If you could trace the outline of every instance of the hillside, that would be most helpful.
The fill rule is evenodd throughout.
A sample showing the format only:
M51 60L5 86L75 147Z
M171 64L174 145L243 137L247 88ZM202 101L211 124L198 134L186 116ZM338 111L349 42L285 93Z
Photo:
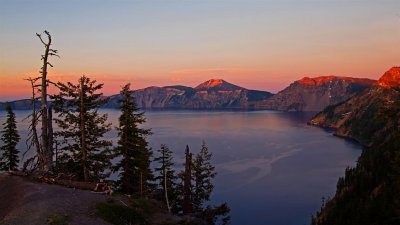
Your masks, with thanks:
M300 80L294 82L286 88L270 98L262 101L256 104L257 108L269 109L285 111L320 111L329 105L333 105L346 100L353 95L360 92L373 85L376 81L368 79L353 78L349 77L327 76L322 76L313 78L305 77Z
M48 220L54 217L59 217L59 220L68 220L69 224L82 224L95 225L110 224L100 219L93 217L96 203L101 202L106 202L107 198L106 196L88 191L76 190L53 185L42 184L29 182L25 178L13 176L9 176L4 173L0 173L0 200L0 224L16 224L20 225L49 224Z
M313 125L336 129L335 134L339 136L348 137L355 139L364 145L370 145L375 142L382 142L386 137L386 133L393 128L394 124L389 122L387 116L390 115L400 118L400 112L396 105L400 98L400 94L398 90L400 81L399 71L400 67L393 67L380 78L377 84L372 87L367 89L347 100L336 105L330 106L325 109L314 117L309 123ZM394 76L397 76L397 82L392 81Z
M368 79L353 78L347 77L326 76L322 77L310 78L306 77L293 83L289 86L275 95L267 91L251 90L235 85L221 79L212 79L204 82L193 88L185 86L179 85L160 87L151 86L143 89L135 90L133 94L139 107L145 109L246 109L292 111L322 111L325 107L341 102L373 85L376 81ZM30 109L30 100L18 100L11 103L13 109ZM117 108L120 96L117 94L110 97L110 102L104 107L111 108ZM0 110L4 110L6 103L0 103Z
M156 224L178 224L182 218L175 216L169 215L163 204L152 199L130 198L124 195L119 195L107 196L101 193L96 193L91 191L69 188L53 184L40 183L32 180L27 177L11 176L5 173L0 173L0 210L0 225L7 225L79 225L83 224L88 225L134 224L143 225Z
M323 205L312 221L312 225L369 225L382 224L389 225L400 224L400 102L400 67L393 67L380 78L376 86L369 88L346 101L335 106L329 107L314 117L310 122L311 124L338 129L335 134L353 138L367 146L358 160L356 168L347 168L345 177L338 179L336 195Z
M150 87L134 91L133 95L135 96L137 104L140 108L151 109L253 109L256 101L266 99L272 96L271 93L264 91L249 90L229 83L220 79L212 79L199 85L194 88L182 86ZM119 95L113 95L107 107L114 108L118 106Z
M32 102L31 99L23 99L21 100L11 101L10 104L12 108L12 109L23 110L28 110L32 109L32 105L31 107ZM5 110L6 107L6 103L4 102L0 102L0 110ZM38 100L36 103L37 108L40 104Z
M134 91L133 94L139 107L145 109L255 109L256 102L270 98L273 94L266 91L250 90L227 82L221 79L212 79L200 84L194 88L178 85L173 86L157 87L154 86ZM21 110L26 110L31 109L31 100L28 99L24 100L10 101L12 109ZM107 108L117 108L119 104L120 94L112 95L108 104L103 107ZM0 110L5 110L5 102L0 102Z

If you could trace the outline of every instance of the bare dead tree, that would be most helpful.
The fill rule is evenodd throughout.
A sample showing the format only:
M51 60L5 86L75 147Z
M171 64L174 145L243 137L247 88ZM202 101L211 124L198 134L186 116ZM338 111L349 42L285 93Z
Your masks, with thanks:
M33 95L32 100L32 113L31 118L32 122L30 126L30 131L31 135L30 142L31 140L30 147L35 146L37 155L39 169L45 171L51 171L53 166L53 137L52 120L51 107L48 108L47 99L48 95L47 90L49 84L54 84L47 79L48 70L48 66L53 67L53 66L49 61L49 56L55 56L59 57L57 50L51 48L52 40L50 33L46 30L40 34L36 33L36 35L44 46L45 50L43 55L41 55L41 60L43 60L43 65L40 71L41 76L34 78L25 79L31 82L32 91ZM36 102L39 98L35 96L36 92L40 92L40 105L40 109L36 109ZM40 121L41 125L41 132L40 137L38 136L37 125ZM40 84L36 83L40 81Z
M40 113L40 111L36 109L36 101L39 99L36 97L36 93L35 89L39 86L35 84L37 80L41 79L39 78L28 78L24 80L26 80L30 82L32 90L31 104L32 110L32 114L27 117L23 120L30 119L31 119L31 123L29 126L29 130L28 137L26 141L27 149L23 154L23 158L24 158L27 152L34 146L36 149L36 156L31 158L27 160L24 166L24 169L26 169L27 165L33 162L35 165L33 168L36 168L38 164L41 164L42 159L38 157L43 155L41 151L39 140L39 138L36 127L39 119ZM38 162L34 162L35 160L36 159L38 159Z

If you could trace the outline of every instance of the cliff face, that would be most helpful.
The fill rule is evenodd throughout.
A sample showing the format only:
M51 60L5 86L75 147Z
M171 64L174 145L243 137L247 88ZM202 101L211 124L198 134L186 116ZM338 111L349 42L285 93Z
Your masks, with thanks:
M400 93L398 89L400 82L400 75L399 77L400 67L395 67L388 71L380 78L378 83L372 87L365 90L344 102L328 107L323 111L316 115L309 123L313 125L337 129L336 130L336 135L353 138L365 145L370 145L374 142L383 140L386 136L384 135L388 130L393 129L393 124L388 122L385 115L395 115L400 116L400 112L397 107L396 103L400 100Z
M338 179L336 193L334 197L326 202L312 220L311 225L337 225L350 224L354 225L379 224L395 225L400 224L400 119L400 67L393 67L382 76L377 85L358 94L343 103L327 108L312 119L310 124L335 128L338 135L352 137L366 146L357 162L357 167L346 169L345 176Z
M346 77L327 76L313 78L305 77L303 79L296 81L289 86L272 97L256 104L256 108L290 111L321 111L326 107L344 101L353 95L373 85L376 81L368 79L362 79Z
M378 81L378 85L387 88L399 88L400 86L400 67L394 67L392 68L386 72L385 73Z
M320 111L326 107L341 102L373 85L377 81L366 79L361 79L345 77L326 76L324 77L310 78L306 77L291 84L291 85L275 95L269 92L264 91L250 90L227 82L221 79L212 79L200 84L194 88L190 87L182 86L150 87L134 91L133 95L135 96L138 106L145 109L265 109L287 111ZM13 109L30 109L30 100L20 100L12 102ZM110 102L104 107L111 108L118 108L119 95L110 96ZM5 104L0 102L0 110L5 109Z
M152 87L136 90L133 94L139 107L147 109L253 109L256 101L266 99L272 96L270 92L249 90L229 83L223 80L212 79L203 83L194 88L182 86ZM110 101L107 107L118 107L119 94L111 97Z

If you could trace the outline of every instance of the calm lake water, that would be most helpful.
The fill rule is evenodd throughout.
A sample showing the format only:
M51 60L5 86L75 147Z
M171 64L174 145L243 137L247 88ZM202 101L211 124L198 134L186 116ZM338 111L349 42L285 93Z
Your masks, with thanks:
M218 174L215 180L215 189L211 201L216 204L227 201L231 209L232 225L296 225L309 224L311 215L320 208L322 196L334 196L337 179L344 174L345 167L355 165L357 158L361 153L361 147L354 143L335 137L331 133L319 128L307 126L306 121L314 115L310 113L290 113L270 111L151 111L146 113L147 121L145 127L151 128L154 134L148 139L151 147L155 150L163 143L168 145L175 153L176 164L180 166L183 162L184 150L187 143L193 153L198 153L203 139L207 144L209 148L213 153L213 162L216 167ZM16 111L19 129L22 139L19 145L20 150L26 149L25 145L28 123L21 120L30 113L26 111ZM101 110L102 113L108 113L110 122L116 127L119 114L118 110ZM112 131L106 136L116 144L116 132ZM5 112L0 110L0 124L5 121Z

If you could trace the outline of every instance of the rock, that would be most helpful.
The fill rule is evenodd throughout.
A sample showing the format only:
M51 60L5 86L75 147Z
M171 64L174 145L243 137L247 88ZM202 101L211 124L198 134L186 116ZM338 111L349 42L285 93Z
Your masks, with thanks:
M394 129L394 122L389 120L394 117L400 119L400 111L398 102L400 101L400 93L396 84L400 84L399 67L394 67L385 73L379 80L377 84L355 95L344 102L328 107L311 119L308 124L324 127L332 128L336 129L335 134L339 136L352 138L364 145L368 145L378 141L383 142L386 137L385 133L389 130Z
M327 76L323 76L314 78L304 77L303 79L296 81L286 88L270 98L257 103L255 108L262 109L268 109L286 111L320 111L329 105L333 105L346 100L353 95L370 87L377 81L373 80L347 77Z
M250 109L254 108L256 102L270 97L274 94L264 91L249 90L229 83L221 79L212 79L199 85L194 88L182 86L150 87L134 91L133 94L139 107L146 109ZM107 107L114 108L118 107L119 95L113 95L110 100Z

